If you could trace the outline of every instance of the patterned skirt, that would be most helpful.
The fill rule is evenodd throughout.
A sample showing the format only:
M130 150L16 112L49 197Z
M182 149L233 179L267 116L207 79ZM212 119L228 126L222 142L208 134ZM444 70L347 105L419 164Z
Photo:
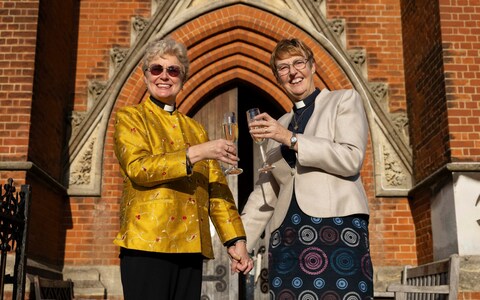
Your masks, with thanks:
M326 218L316 218L308 216L300 210L295 197L293 197L288 213L282 225L271 234L269 250L269 277L270 299L288 300L292 299L305 300L340 300L373 299L373 269L369 252L368 215L353 215L344 217Z

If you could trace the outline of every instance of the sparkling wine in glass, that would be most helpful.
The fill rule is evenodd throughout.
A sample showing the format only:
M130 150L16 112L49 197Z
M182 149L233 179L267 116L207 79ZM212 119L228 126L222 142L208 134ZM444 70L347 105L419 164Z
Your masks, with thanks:
M223 127L223 131L225 139L232 142L232 143L236 143L238 138L238 126L235 113L233 112L229 112L224 115ZM225 172L226 175L238 175L242 173L243 171L242 169L237 167L237 165L233 165L228 168Z
M257 138L252 135L252 139L253 139L255 143L259 145L263 163L261 168L258 169L259 172L263 172L266 173L270 171L275 168L275 166L268 164L266 160L266 156L265 151L263 147L263 145L266 140L263 138ZM247 113L247 119L248 123L252 122L256 116L260 114L260 110L257 108L252 108L248 110L247 109L246 115Z

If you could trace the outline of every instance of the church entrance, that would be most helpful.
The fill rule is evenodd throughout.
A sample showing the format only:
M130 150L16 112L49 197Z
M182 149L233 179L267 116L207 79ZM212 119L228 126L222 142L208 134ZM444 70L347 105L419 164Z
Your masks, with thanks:
M208 99L199 102L202 106L190 115L205 126L211 140L222 138L222 123L224 113L234 111L237 115L239 129L238 148L240 160L239 167L243 169L243 173L237 176L229 176L227 180L241 212L258 176L257 170L261 164L261 159L258 146L252 140L249 134L246 118L246 110L253 107L257 107L262 111L268 112L272 117L277 118L284 113L283 109L267 94L252 85L241 83L223 88L210 95ZM230 275L230 263L229 258L212 225L211 229L215 255L215 259L204 262L202 293L202 300L245 299L267 299L265 276L255 276L254 271L259 272L262 268L255 268L249 276ZM227 168L229 166L225 165L221 167Z

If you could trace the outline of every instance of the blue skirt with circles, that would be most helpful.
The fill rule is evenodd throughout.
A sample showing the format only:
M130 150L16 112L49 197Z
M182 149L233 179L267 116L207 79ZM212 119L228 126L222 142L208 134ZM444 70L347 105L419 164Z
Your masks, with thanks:
M331 218L316 218L308 216L300 210L295 197L293 197L288 213L282 225L271 234L269 252L269 292L272 299L291 300L289 299L307 300L326 299L330 300L343 299L348 300L373 299L373 270L369 248L368 223L368 215L355 215Z

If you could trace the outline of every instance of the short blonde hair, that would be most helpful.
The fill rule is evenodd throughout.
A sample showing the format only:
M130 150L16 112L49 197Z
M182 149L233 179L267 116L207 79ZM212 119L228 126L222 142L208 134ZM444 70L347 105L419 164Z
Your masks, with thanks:
M303 56L312 66L315 61L312 50L303 42L296 38L290 39L283 39L278 42L273 51L271 55L270 62L270 67L276 79L280 82L280 77L277 72L276 61L287 58L291 56Z

